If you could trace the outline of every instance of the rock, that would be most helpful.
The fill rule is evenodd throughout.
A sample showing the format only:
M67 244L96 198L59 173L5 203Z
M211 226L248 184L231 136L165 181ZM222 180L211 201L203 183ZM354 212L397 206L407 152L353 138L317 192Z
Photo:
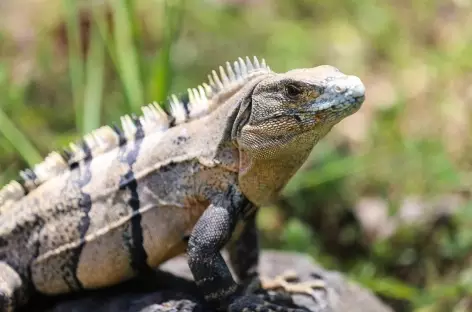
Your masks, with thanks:
M213 311L206 306L191 279L191 275L185 257L181 256L165 263L155 275L133 280L118 286L105 289L78 294L52 298L39 297L35 299L24 311L47 312L84 312L88 311L103 312L200 312ZM320 289L314 289L313 295L295 294L291 295L293 302L297 306L313 312L335 312L339 311L366 312L393 312L393 310L385 305L369 291L345 279L340 273L328 271L313 263L309 257L301 254L275 251L264 251L261 256L260 271L262 276L272 278L289 270L296 271L301 281L313 281L323 279L327 285L326 290Z

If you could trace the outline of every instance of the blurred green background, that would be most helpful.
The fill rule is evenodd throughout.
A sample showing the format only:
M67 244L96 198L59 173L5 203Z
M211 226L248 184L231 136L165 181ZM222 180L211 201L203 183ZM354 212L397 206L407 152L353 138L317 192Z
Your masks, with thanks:
M0 185L16 178L18 170L36 163L50 151L60 149L101 125L118 121L121 114L139 112L141 105L154 101L164 104L170 93L183 94L187 88L201 84L211 70L224 63L246 55L263 57L274 71L282 72L293 68L329 64L361 77L367 88L366 102L359 112L340 123L316 148L303 170L292 180L275 206L262 208L259 219L264 247L306 252L327 268L343 271L352 279L371 289L397 311L472 311L472 206L469 202L472 164L471 148L472 94L472 2L468 0L412 0L408 1L350 0L313 1L305 0L204 0L198 1L130 0L94 1L55 0L1 0L0 6Z

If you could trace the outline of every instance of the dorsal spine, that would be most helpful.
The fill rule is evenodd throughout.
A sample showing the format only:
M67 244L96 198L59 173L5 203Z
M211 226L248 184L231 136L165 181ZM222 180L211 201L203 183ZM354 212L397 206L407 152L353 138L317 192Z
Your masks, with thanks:
M92 158L140 138L136 136L137 131L142 130L142 137L153 133L167 130L172 125L178 125L200 117L211 112L219 103L218 96L241 88L243 84L255 77L264 74L271 73L271 69L266 64L263 58L260 63L256 56L251 62L249 56L244 59L240 58L232 64L226 61L225 68L219 65L218 72L214 69L208 76L208 82L187 90L188 94L188 103L184 103L174 95L169 96L169 115L155 102L142 106L142 116L138 117L134 115L125 115L121 117L121 129L115 124L101 127L84 136L79 143L70 143L69 148L59 152L52 152L40 163L36 165L31 169L26 169L20 172L22 182L12 181L0 189L0 213L9 207L11 203L15 202L45 182L76 166L82 161L87 161Z

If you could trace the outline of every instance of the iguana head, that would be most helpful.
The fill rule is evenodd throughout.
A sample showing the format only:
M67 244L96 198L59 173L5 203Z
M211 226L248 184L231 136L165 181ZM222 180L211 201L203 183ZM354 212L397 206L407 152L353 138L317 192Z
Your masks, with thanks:
M239 180L243 191L250 200L259 205L267 204L272 200L304 162L315 145L338 122L357 111L360 107L364 100L365 87L358 77L345 75L333 66L322 65L314 68L292 70L285 73L268 75L255 85L250 95L242 106L233 129L233 135L240 152Z

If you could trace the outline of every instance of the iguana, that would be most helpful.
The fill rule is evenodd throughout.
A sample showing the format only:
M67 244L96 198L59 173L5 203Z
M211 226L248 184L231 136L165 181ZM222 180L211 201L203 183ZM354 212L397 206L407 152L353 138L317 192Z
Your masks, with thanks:
M304 162L315 144L337 123L358 110L364 100L365 87L358 77L345 75L333 66L324 65L312 68L291 70L285 73L275 73L262 61L245 57L209 74L209 82L188 90L187 102L171 95L169 114L154 103L142 107L142 116L126 115L121 118L122 129L115 125L97 129L63 152L53 152L41 163L20 173L22 180L10 182L0 192L0 312L13 311L26 303L34 292L50 295L103 287L152 272L152 268L186 251L190 268L198 286L207 302L215 307L232 311L269 311L282 309L243 289L258 279L257 268L259 252L255 222L256 208L270 203ZM239 284L234 279L219 251L228 246L232 266Z

